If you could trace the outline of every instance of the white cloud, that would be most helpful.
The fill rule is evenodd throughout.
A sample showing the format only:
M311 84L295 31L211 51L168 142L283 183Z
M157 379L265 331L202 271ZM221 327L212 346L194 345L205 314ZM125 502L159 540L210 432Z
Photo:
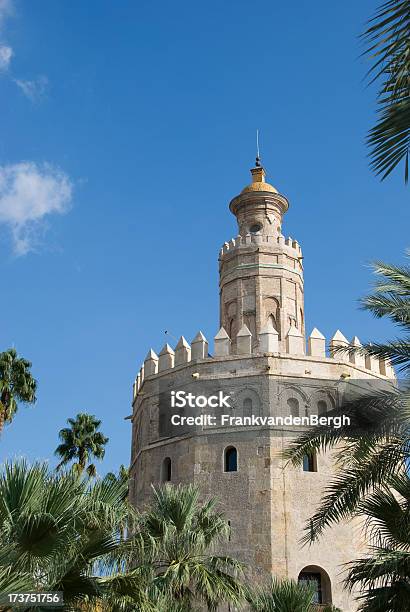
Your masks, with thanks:
M22 162L20 163L0 166L0 224L5 225L11 232L13 240L14 251L16 255L23 255L35 249L38 244L41 232L44 228L44 221L51 214L64 214L69 210L72 194L72 184L68 176L60 170L48 164L39 165L32 162Z
M6 71L9 67L11 59L13 55L13 51L11 47L5 44L0 43L0 71ZM6 19L9 16L13 13L13 5L11 0L0 0L0 34Z
M13 53L13 52L10 46L0 44L0 71L6 71L9 67L9 66Z
M0 0L0 28L3 24L5 19L12 14L13 14L14 10L13 4L12 0Z
M48 80L46 76L41 76L36 79L32 80L25 80L15 79L15 82L22 92L28 98L33 102L37 102L44 97L48 84Z

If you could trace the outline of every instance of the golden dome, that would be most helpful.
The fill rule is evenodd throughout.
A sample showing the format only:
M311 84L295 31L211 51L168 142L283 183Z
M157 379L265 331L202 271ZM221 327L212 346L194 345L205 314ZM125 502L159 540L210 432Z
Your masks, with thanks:
M259 181L250 184L244 188L240 193L255 192L263 191L267 192L278 193L278 191L270 184L265 182Z
M257 158L257 163L256 167L251 169L251 171L253 182L244 188L241 192L241 194L249 192L262 192L262 191L274 193L278 193L278 191L271 185L265 181L265 172L264 168L259 165L259 158Z

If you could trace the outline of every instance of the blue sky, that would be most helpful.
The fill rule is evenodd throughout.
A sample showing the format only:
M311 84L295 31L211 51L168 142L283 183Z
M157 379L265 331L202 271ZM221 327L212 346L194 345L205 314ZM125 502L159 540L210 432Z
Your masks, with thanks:
M377 4L372 1L297 3L227 1L188 2L108 1L0 0L0 268L2 284L0 351L12 346L33 362L33 372L40 382L36 407L22 408L0 441L0 460L16 455L38 458L52 458L58 431L69 417L83 410L98 415L110 440L101 473L130 460L130 423L123 418L130 413L131 383L150 346L159 351L165 342L164 329L191 340L200 328L210 340L218 329L218 251L222 243L236 234L235 220L228 210L229 200L249 182L249 168L253 165L255 130L260 129L263 162L271 182L290 199L291 207L284 221L284 232L301 242L305 258L306 321L309 332L315 325L329 338L338 327L349 338L356 334L363 340L385 338L394 331L387 322L376 321L356 307L358 297L369 291L371 276L368 264L373 258L402 263L408 242L409 193L399 172L382 185L369 171L363 139L375 116L374 89L364 87L365 66L357 36Z

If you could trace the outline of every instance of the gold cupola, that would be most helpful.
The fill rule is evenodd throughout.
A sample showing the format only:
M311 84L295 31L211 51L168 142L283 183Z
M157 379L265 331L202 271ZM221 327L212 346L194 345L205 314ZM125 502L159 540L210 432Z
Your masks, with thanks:
M251 169L252 182L243 189L241 193L266 191L264 192L278 193L278 191L270 184L265 181L266 172L260 163L260 159L261 158L257 157L255 167Z

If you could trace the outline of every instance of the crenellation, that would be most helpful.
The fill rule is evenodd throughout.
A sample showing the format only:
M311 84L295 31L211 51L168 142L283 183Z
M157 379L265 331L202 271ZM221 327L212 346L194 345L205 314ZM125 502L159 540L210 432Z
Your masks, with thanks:
M351 343L351 346L357 348L355 349L359 349L357 351L349 355L349 361L354 364L360 367L364 368L365 366L365 357L363 353L359 351L362 347L362 344L357 336L353 336Z
M244 324L238 333L236 339L236 352L239 354L251 354L252 350L252 334L247 326Z
M288 354L299 355L305 355L304 337L300 330L295 327L295 325L291 325L288 332L286 339L286 346Z
M155 352L151 349L150 349L144 361L144 371L145 377L147 377L156 374L158 370L158 361L159 359Z
M207 340L201 331L199 331L192 341L191 344L191 357L192 361L200 359L204 359L208 357L208 351L209 349Z
M160 372L165 371L174 367L175 359L175 354L173 350L167 342L159 354L159 358L158 371Z
M373 372L380 373L380 368L379 359L376 357L372 355L365 355L365 368Z
M279 335L272 323L269 319L267 323L261 330L259 334L259 351L263 353L279 353Z
M214 339L214 357L229 356L231 349L231 341L224 327L221 327Z
M349 346L349 342L339 329L337 330L331 339L329 347L330 352L330 356L335 359L342 361L349 362L349 355L347 351L337 351L336 349Z
M326 340L324 335L315 327L312 331L308 339L308 355L316 357L320 357L322 358L326 357Z
M189 344L183 336L181 336L176 346L175 351L175 360L174 362L175 366L187 363L191 360L191 348Z

